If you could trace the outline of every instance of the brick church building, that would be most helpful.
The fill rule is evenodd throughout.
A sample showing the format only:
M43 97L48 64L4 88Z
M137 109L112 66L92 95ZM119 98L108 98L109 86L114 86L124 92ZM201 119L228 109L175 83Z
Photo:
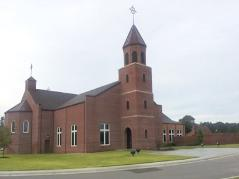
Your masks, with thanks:
M174 137L184 135L184 126L177 122L173 121L162 112L162 105L159 105L154 102L152 90L152 74L151 67L146 65L146 44L134 24L129 33L123 46L124 66L119 71L119 77L117 81L89 91L81 94L74 94L38 89L36 87L36 80L32 77L26 80L24 93L20 103L10 109L5 113L6 125L11 131L12 143L8 146L8 151L12 153L45 153L52 152L59 153L82 152L91 152L129 148L152 149L157 149L161 144L173 143Z

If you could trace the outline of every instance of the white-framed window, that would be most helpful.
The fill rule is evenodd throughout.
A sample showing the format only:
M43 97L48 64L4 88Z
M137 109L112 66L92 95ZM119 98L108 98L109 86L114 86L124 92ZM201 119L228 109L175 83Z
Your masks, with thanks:
M71 127L71 146L77 146L77 125L73 124Z
M172 144L174 140L174 131L175 130L171 129L169 131L169 140Z
M166 135L166 131L167 130L163 129L163 143L166 143L166 137L167 133Z
M11 133L15 133L16 131L16 122L14 121L12 121L11 126Z
M57 144L56 144L59 148L61 146L62 142L62 128L58 127L57 127Z
M110 145L110 131L109 124L105 123L101 123L100 126L100 144L103 145Z
M180 129L178 130L177 131L177 136L182 136L182 130Z
M25 133L29 133L29 122L30 121L27 120L23 121L22 126L22 132Z

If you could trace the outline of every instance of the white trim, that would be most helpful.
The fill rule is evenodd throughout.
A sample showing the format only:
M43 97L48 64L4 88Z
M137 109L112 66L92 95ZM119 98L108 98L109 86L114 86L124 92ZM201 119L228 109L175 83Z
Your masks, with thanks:
M100 126L103 125L103 129L100 128L100 135L102 131L103 132L104 138L103 144L102 145L100 140L100 145L103 146L109 146L110 144L110 125L107 123L101 123ZM106 144L106 134L108 131L108 139L109 143ZM108 129L106 129L106 125L108 125Z
M131 63L129 62L129 64L124 66L124 67L121 68L125 68L126 67L132 66L132 65L137 64L137 65L146 66L147 68L148 66L146 64L143 64L137 61L137 62L131 62ZM146 59L145 59L146 60ZM146 62L146 61L145 61ZM150 67L149 68L150 68Z
M16 122L14 119L11 123L11 128L11 133L16 133ZM14 129L15 131L12 130L13 128L12 127L13 121L15 124L15 128Z
M182 131L183 130L179 129L177 131L177 136L182 136Z
M71 125L71 147L76 147L77 145L77 138L78 140L77 133L77 126L78 125L75 124ZM73 135L73 140L74 140L72 144L72 133ZM73 130L72 128L73 126Z
M163 129L163 143L166 143L167 141L167 130L165 129ZM164 139L165 136L165 141Z
M130 116L123 116L120 118L132 118L136 117L149 118L154 118L154 116L142 115L132 115Z
M169 142L173 143L174 141L174 129L169 129Z
M129 93L138 92L148 94L154 94L152 92L139 90L134 90L130 91L122 93L120 94L122 95L131 94Z
M22 132L25 133L29 133L29 121L28 120L24 120L22 124ZM27 131L24 131L24 123L27 122Z
M57 147L61 147L62 141L62 128L61 127L57 127L57 134L56 132L57 136L56 143L57 141L56 145Z

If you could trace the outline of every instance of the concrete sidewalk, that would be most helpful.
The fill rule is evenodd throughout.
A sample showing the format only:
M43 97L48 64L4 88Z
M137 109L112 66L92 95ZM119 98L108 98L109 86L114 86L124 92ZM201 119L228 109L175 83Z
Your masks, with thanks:
M130 165L117 166L105 167L92 168L70 169L48 170L25 171L4 171L0 172L0 176L27 176L48 175L63 175L70 174L91 173L104 172L117 171L126 170L139 169L146 168L159 167L166 166L181 165L191 163L200 162L208 160L212 160L235 155L239 155L239 149L231 148L198 148L194 149L186 149L171 151L153 151L151 152L156 154L175 155L183 155L196 157L198 158L193 158L191 159L161 162L151 163L138 164Z

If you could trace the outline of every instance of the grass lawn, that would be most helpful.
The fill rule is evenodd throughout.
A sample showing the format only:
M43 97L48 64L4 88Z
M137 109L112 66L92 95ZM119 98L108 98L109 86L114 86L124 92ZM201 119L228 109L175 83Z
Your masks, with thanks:
M216 145L205 145L204 148L239 148L239 144L225 144L221 145L218 146ZM190 149L197 148L201 148L201 146L199 145L197 146L175 146L172 148L177 149Z
M32 154L10 155L5 155L9 158L0 158L0 170L3 171L26 170L33 170L56 169L71 169L76 168L97 167L110 166L125 165L134 164L155 162L177 160L186 159L191 158L184 156L162 155L158 155L150 153L150 151L141 151L140 154L136 155L132 157L129 151L110 151L108 152L88 153L66 154Z

